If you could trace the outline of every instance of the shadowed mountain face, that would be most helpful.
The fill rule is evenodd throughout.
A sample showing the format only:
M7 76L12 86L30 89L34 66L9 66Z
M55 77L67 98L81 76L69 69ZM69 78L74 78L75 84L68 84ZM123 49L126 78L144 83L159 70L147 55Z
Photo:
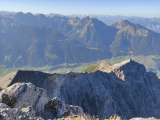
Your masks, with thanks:
M76 39L80 42L84 44L89 45L89 46L101 49L109 50L109 46L112 42L117 31L115 28L105 25L104 23L95 18L92 18L86 17L82 19L75 18L70 19L68 23L62 28L62 33L66 34L66 35L71 37L72 38ZM71 30L65 29L69 27L70 25L70 29Z
M130 55L159 55L160 51L159 47L160 41L160 34L154 32L141 26L137 24L133 24L126 20L125 20L118 22L112 25L114 27L120 30L116 33L115 38L111 45L110 46L110 53L111 51L113 56Z
M114 36L117 30L112 27L106 25L102 22L94 18L92 18L86 17L82 19L76 18L68 18L63 16L59 16L47 17L45 15L41 14L34 16L33 14L29 13L25 14L21 12L20 12L16 14L11 18L8 16L9 17L4 17L2 20L6 22L13 22L19 24L30 25L40 27L45 26L53 29L69 37L70 38L75 39L79 41L84 44L88 45L91 47L99 48L103 49L107 49L108 47L111 43Z
M38 28L33 26L16 24L10 24L2 34L1 32L0 39L0 55L1 53L0 60L1 64L11 67L12 66L19 67L27 65L35 66L52 65L60 64L65 62L70 63L74 63L87 62L94 61L99 59L103 59L107 56L109 56L109 53L108 53L103 50L93 49L75 40L69 38L49 28L45 27Z
M127 20L135 24L139 24L155 32L160 33L160 18L150 18L136 17L132 17L122 16L118 15L118 16L102 15L90 15L90 17L94 17L100 20L106 24L109 25L111 25L118 21L125 20Z
M127 20L135 24L139 24L155 32L160 33L160 18L151 18L135 17L130 17L118 15L117 16L105 15L88 15L92 18L96 18L101 21L105 23L107 25L111 25L118 21L123 20ZM1 11L0 10L0 15L5 16L11 17L13 18L15 14L19 14L15 12ZM52 14L45 15L48 17L54 17L58 16L60 17L64 17L63 15L51 13ZM67 18L72 17L78 17L82 18L86 16L78 15L71 15L66 17L69 17ZM34 16L30 13L27 13L28 16ZM24 20L23 18L24 21L29 21L28 20L27 16ZM36 21L35 25L37 23ZM21 23L23 24L22 21ZM26 22L28 23L30 22ZM20 13L21 15L21 12Z
M102 22L95 18L91 18L87 17L81 19L79 18L72 18L61 16L46 17L44 14L34 15L30 13L25 13L20 12L18 13L4 16L0 16L0 63L8 67L20 67L28 65L30 66L34 66L55 65L67 62L68 63L78 63L89 62L113 57L114 56L137 55L160 55L160 50L158 45L160 44L160 34L154 32L148 29L137 24L133 24L126 20L120 21L110 26L108 26Z
M76 105L82 107L85 113L91 114L98 115L102 118L106 116L111 116L109 115L117 114L127 119L135 117L155 117L159 118L160 116L159 111L160 113L160 95L159 97L160 91L159 89L160 85L160 81L155 74L150 72L146 72L146 70L144 66L131 60L128 60L121 63L110 66L107 68L106 72L97 71L92 73L78 73L56 74L49 74L40 72L30 71L18 71L14 78L11 81L10 85L11 85L17 82L30 82L34 84L39 87L45 88L47 92L47 95L51 98L58 96L68 104Z

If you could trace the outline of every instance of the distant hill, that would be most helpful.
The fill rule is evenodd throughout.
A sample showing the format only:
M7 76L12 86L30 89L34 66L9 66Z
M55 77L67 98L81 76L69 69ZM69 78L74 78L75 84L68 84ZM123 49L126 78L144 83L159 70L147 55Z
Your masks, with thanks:
M77 18L71 18L66 25L62 26L63 27L58 29L63 32L60 33L63 33L68 36L72 38L76 39L80 42L82 43L96 48L109 50L109 46L112 42L115 35L117 31L115 28L105 25L104 23L95 18L91 18L87 17L81 19Z
M17 67L28 66L26 65L33 66L55 65L63 63L71 63L88 62L106 58L107 55L108 57L107 51L105 51L97 49L92 48L81 43L75 40L69 38L49 28L45 27L38 28L33 26L17 24L10 24L0 35L0 55L1 53L0 59L0 63L7 66L8 67L13 67L11 66Z
M112 27L106 25L102 22L97 19L93 18L86 17L81 19L79 18L71 18L63 16L56 15L52 17L46 17L46 16L42 14L34 15L30 13L27 13L25 14L21 12L19 12L14 15L15 16L10 17L8 16L1 18L1 21L3 21L3 24L8 25L6 24L13 23L27 25L35 26L38 27L42 27L44 26L50 28L59 32L64 35L69 37L69 38L78 40L79 41L84 44L88 45L91 47L106 49L108 49L108 45L110 45L114 36L117 30Z
M52 17L46 16L42 14L34 15L30 13L25 13L20 12L15 14L4 16L0 16L0 64L10 67L35 66L55 65L65 63L79 63L90 62L104 59L113 57L131 55L160 55L160 51L159 47L160 43L160 34L154 32L138 24L134 24L126 20L120 21L110 26L108 26L101 21L95 18L86 17L81 19L79 18L67 17L59 15L55 15Z
M137 16L133 17L123 16L119 15L115 16L107 15L90 15L88 16L96 18L98 19L105 23L107 25L111 25L118 21L124 20L124 19L129 21L135 24L139 24L155 32L160 33L160 18L152 18L136 17ZM76 18L76 16L84 17L86 16L74 15Z
M130 21L124 20L122 21L120 21L112 25L114 27L118 29L118 31L115 36L115 39L110 46L110 53L111 51L113 56L130 55L160 55L160 51L159 47L160 43L160 34L154 32L138 24L134 24L129 22Z
M0 11L0 15L5 15L3 16L9 15L16 14L16 12L6 11Z

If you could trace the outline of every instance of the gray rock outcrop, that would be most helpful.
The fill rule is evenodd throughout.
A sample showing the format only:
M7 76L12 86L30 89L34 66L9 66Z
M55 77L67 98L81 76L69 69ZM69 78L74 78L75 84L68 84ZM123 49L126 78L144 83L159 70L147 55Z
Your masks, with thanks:
M33 107L21 108L12 108L8 107L6 108L0 108L0 119L3 120L28 120L30 119L35 120L39 119L39 120L43 118L40 117L34 117L36 116L35 113L35 111L31 108ZM8 106L6 105L3 103L4 106Z
M43 112L44 108L44 106L49 100L49 99L46 94L46 91L43 89L37 87L30 83L17 83L3 90L2 91L1 95L0 96L0 102L5 103L10 107L13 108L24 108L29 106L33 106L37 113L38 114L39 112Z
M148 118L133 118L129 120L159 120L159 119L152 117Z
M43 118L47 118L51 119L56 118L62 118L62 117L64 118L68 116L77 115L82 116L84 115L83 110L81 107L69 105L67 104L65 104L65 102L60 100L60 99L56 97L52 99L45 105L44 115L43 113Z
M157 76L153 73L147 72L144 66L135 62L131 60L126 61L121 63L113 66L108 73L106 72L97 71L93 73L83 75L75 80L68 83L62 86L60 92L61 97L66 103L81 106L85 112L92 114L97 115L103 118L116 114L122 117L127 119L137 117L155 117L160 118L160 95L159 97L160 91L159 89L160 85L160 81Z
M35 120L40 119L38 120L45 119L50 119L66 117L72 115L76 115L83 116L83 111L81 107L69 105L62 101L58 98L56 97L50 100L49 99L46 94L45 90L41 88L35 86L31 83L16 83L11 86L2 90L2 91L0 94L0 119L5 120L22 120L20 119L26 120L30 119Z

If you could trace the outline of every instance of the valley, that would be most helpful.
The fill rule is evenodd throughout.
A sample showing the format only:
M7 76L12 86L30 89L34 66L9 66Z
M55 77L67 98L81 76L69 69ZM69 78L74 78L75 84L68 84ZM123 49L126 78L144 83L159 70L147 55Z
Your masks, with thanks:
M43 14L39 14L35 15L31 13L25 13L20 12L13 14L1 15L0 18L0 64L4 66L0 69L9 68L9 69L16 68L20 68L24 69L24 67L36 69L36 68L43 68L47 71L51 68L45 68L45 66L51 67L58 66L58 68L64 68L60 65L65 64L75 64L79 65L74 67L82 66L81 65L103 60L105 59L109 60L113 58L118 58L119 57L126 58L123 56L135 56L135 59L140 59L136 56L160 56L160 51L159 47L160 43L160 34L153 31L138 24L134 24L127 20L120 20L109 26L97 19L88 17L81 18L56 15L50 17ZM153 69L155 68L153 62ZM147 68L150 69L151 65ZM150 62L146 64L150 64ZM56 68L52 68L55 70ZM157 71L157 67L155 71Z
M84 72L94 72L96 69L96 65L100 64L102 60L98 60L100 61L96 61L88 63L82 63L78 64L76 63L72 64L68 64L66 63L54 66L50 66L34 67L28 66L17 68L7 68L2 65L0 67L0 78L11 72L17 71L20 70L27 70L40 71L48 73L66 73L70 71L75 72L79 72L77 73ZM160 76L160 56L156 56L152 55L153 56L124 56L116 57L109 59L103 59L106 61L111 65L121 62L128 59L132 59L137 62L143 64L146 68L147 71L150 71L156 73L159 78ZM86 70L87 69L89 70Z

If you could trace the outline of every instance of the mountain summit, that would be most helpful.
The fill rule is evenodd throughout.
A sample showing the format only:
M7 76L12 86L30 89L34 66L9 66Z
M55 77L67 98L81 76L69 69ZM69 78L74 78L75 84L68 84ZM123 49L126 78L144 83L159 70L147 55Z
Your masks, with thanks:
M137 24L133 24L128 21L124 20L119 22L118 22L112 25L114 27L119 29L115 36L115 38L110 46L110 52L111 52L113 56L130 55L159 55L160 51L159 47L158 46L160 43L160 34L154 32L142 26Z
M128 26L133 25L132 23L127 20L122 20L118 22L112 25L110 25L118 29L122 29Z

